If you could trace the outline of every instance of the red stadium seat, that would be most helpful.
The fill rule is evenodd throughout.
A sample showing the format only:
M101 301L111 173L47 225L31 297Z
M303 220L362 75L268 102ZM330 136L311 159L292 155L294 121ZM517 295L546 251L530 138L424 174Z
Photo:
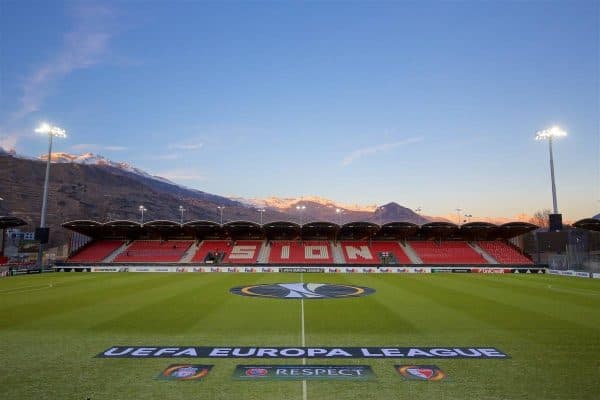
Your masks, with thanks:
M500 241L482 241L477 243L479 246L501 264L533 264L533 261L529 258L510 245Z
M103 240L101 241L95 241L85 246L74 254L69 257L68 261L73 262L102 262L107 257L121 246L123 245L124 241L120 240Z
M269 263L292 264L333 264L333 259L332 250L329 241L316 241L274 241L270 242L270 246Z
M134 242L124 251L115 258L114 262L178 262L184 255L189 248L193 243L193 241L176 240L172 241L162 241L140 240Z
M444 241L440 243L431 241L412 241L408 243L425 264L488 264L487 261L464 241Z
M252 240L232 242L225 240L208 240L202 242L191 261L194 262L205 262L210 252L213 256L217 255L218 259L223 263L244 264L256 263L263 242L259 240Z
M411 262L401 247L398 242L388 241L373 241L369 243L368 241L341 241L340 243L346 263L351 264L382 264L381 255L384 254L392 255L396 262L400 264L410 264Z

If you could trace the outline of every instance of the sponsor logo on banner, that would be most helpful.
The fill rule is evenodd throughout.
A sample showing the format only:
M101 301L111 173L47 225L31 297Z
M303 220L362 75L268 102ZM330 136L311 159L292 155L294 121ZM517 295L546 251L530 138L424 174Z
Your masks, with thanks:
M263 267L262 269L261 267L261 272L267 273L274 272L275 272L273 268L269 267Z
M230 293L243 296L272 298L285 299L331 299L338 298L359 297L371 294L376 291L370 288L350 285L313 283L277 283L275 284L268 284L245 286L235 287L230 289Z
M206 376L214 365L181 364L172 364L163 371L156 377L159 379L168 380L189 381L196 380L200 380Z
M590 276L590 274L588 272L578 271L574 274L578 277L589 278Z
M257 272L256 268L244 268L244 272L249 273L253 273Z
M372 380L377 378L370 366L366 365L238 365L235 370L232 379L241 380L340 380Z
M475 269L474 272L488 274L494 274L501 273L499 274L505 273L505 270L502 268L477 268L479 269Z
M394 365L396 371L403 377L410 380L437 381L439 381L444 379L448 376L438 367L434 365Z
M280 267L278 272L289 273L320 273L325 272L325 268L311 267Z
M600 279L600 273L592 273L592 278L596 279Z
M176 272L187 272L187 268L183 267L178 267L177 269L176 267Z
M114 346L97 355L98 358L294 358L298 359L305 358L374 358L378 359L393 358L418 359L422 358L431 359L453 359L460 358L483 359L507 359L508 355L495 348L487 347L232 347L159 346Z

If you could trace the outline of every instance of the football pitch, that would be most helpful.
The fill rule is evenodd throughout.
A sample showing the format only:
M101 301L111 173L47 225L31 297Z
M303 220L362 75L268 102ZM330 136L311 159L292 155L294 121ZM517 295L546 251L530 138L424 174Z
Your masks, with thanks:
M346 399L599 399L600 393L600 280L559 277L547 275L435 274L325 274L61 273L0 279L0 399ZM502 359L448 358L336 358L332 359L246 358L99 358L95 356L114 346L317 347L388 347L495 348L510 356ZM338 380L237 380L232 377L237 365L369 365L377 377L366 381ZM300 282L352 285L374 289L374 293L362 297L331 299L290 299L247 297L230 293L231 287ZM157 376L172 363L214 365L208 374L199 381L157 380ZM406 380L394 369L397 364L437 365L448 377L439 381Z

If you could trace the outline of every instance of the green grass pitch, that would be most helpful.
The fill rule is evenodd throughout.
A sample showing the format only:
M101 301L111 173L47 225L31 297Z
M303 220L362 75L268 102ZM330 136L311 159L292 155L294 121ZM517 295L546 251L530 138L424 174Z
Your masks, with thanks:
M231 379L236 364L300 364L301 360L213 359L95 359L97 354L114 345L269 346L301 346L301 301L243 297L229 294L230 287L266 283L301 282L301 274L240 274L62 273L0 279L0 399L303 399L302 382L286 381L248 382ZM495 347L508 354L510 359L462 359L410 360L415 363L437 365L448 374L448 380L437 382L404 381L392 367L403 360L345 359L310 359L307 364L368 364L373 368L378 380L363 382L308 381L306 387L306 399L600 399L600 280L534 275L433 274L429 275L303 274L303 282L352 284L374 288L377 292L367 297L329 300L304 300L306 346L465 346ZM179 362L214 364L212 372L202 381L179 382L154 379L167 365Z

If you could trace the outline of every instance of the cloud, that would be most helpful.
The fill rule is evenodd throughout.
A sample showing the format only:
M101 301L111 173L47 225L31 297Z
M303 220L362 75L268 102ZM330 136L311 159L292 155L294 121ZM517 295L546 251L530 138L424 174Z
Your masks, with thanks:
M182 150L195 150L201 148L203 145L203 143L198 143L196 144L169 144L168 147L169 149Z
M19 109L14 112L13 117L17 119L39 110L45 99L50 93L54 84L76 70L89 68L99 63L107 53L114 29L111 25L114 14L112 10L106 6L89 3L79 3L71 12L73 19L73 29L65 34L61 48L52 56L32 71L25 79L23 83L23 92Z
M0 126L0 148L3 148L5 151L16 150L16 147L19 141L24 138L28 138L34 136L33 131L28 131L20 129L13 129L9 130L5 128Z
M196 171L189 169L174 169L172 170L168 170L160 172L155 175L163 177L175 182L180 181L206 181L206 176Z
M18 141L18 136L16 135L4 135L0 134L0 149L4 149L6 151L14 150Z
M423 141L423 137L414 137L403 140L391 143L386 143L378 145L367 147L362 148L354 151L349 154L343 158L342 163L343 166L347 166L359 159L365 156L371 156L376 154L382 152L388 151L395 148Z
M71 151L84 152L88 152L109 151L123 151L127 150L127 147L121 146L109 145L91 144L87 144L77 144L70 146Z

